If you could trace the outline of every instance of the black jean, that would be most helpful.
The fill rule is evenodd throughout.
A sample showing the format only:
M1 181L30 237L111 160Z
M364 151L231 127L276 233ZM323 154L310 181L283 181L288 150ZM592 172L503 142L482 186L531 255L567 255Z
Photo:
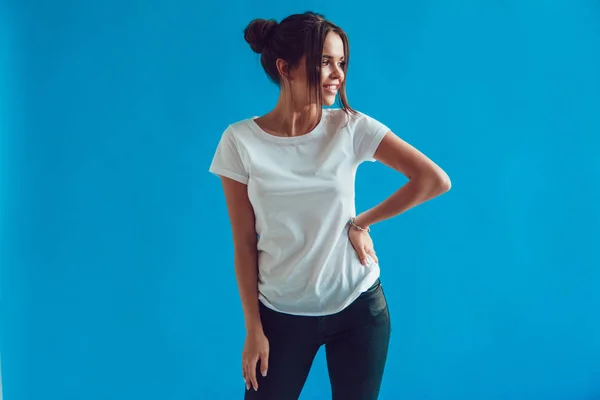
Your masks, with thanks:
M260 311L263 328L270 345L269 364L267 377L262 377L257 366L258 391L254 391L253 387L246 391L245 400L294 400L298 399L307 378L315 356L321 346L325 346L327 364L331 386L333 400L374 400L378 398L386 360L391 330L390 316L382 286L379 280L345 309L338 313L321 317L292 315L276 312L260 304Z

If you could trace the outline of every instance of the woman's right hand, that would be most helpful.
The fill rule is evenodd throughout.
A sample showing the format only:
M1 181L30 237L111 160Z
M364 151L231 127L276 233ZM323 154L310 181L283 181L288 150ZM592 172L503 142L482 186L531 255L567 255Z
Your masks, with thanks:
M242 356L242 371L247 390L252 386L256 392L258 389L258 384L256 374L258 361L260 360L260 371L263 377L267 376L269 352L269 342L262 329L257 331L252 331L247 333Z

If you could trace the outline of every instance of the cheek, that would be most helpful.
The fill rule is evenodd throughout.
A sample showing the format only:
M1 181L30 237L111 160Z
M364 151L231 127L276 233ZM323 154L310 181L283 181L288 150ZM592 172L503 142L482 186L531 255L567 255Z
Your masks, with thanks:
M321 82L323 82L327 80L333 73L333 68L327 66L323 66L321 70ZM342 82L345 78L345 72L341 69L336 70L336 76L337 74Z

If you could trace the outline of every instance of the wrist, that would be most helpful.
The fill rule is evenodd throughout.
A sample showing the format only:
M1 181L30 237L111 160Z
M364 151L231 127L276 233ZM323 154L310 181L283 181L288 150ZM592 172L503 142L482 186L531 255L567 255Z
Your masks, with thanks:
M261 334L263 333L263 327L261 322L260 321L255 323L249 324L246 325L246 332L248 335Z
M355 223L360 226L365 227L370 227L373 223L372 219L370 217L369 219L368 211L366 211L356 216Z
M359 216L358 217L352 218L349 221L350 229L352 229L365 232L370 232L370 228L366 221Z

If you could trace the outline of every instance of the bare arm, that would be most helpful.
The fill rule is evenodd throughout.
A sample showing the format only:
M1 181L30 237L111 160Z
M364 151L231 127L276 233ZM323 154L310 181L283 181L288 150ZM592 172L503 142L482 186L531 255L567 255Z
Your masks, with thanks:
M257 234L255 228L255 215L247 194L247 186L230 178L222 177L222 184L226 200L233 237L235 271L239 289L247 332L263 331L259 313L258 302L258 283Z
M410 180L385 201L357 216L355 223L360 226L367 227L381 221L395 216L450 190L451 184L450 179L444 171L426 156L391 132L387 132L374 155L375 159L405 175Z

